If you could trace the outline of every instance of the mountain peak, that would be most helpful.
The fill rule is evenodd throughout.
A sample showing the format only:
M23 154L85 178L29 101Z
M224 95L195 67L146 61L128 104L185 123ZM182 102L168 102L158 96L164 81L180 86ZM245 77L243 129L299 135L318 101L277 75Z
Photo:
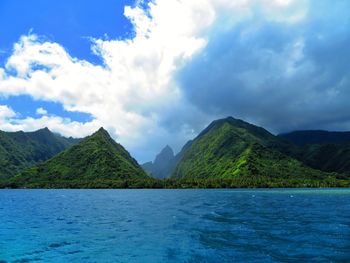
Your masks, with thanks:
M229 116L227 117L222 119L222 120L229 121L236 121L240 119L237 119L231 116Z
M230 116L225 118L216 120L209 124L197 137L201 137L205 135L209 132L213 130L219 129L225 126L225 125L229 125L233 129L238 129L243 130L248 134L254 135L254 136L264 140L268 140L272 139L273 135L268 131L261 127L252 124L243 120L234 118Z
M251 125L250 123L242 120L243 119L238 119L231 116L227 117L222 119L220 119L216 121L221 122L233 124L238 126L247 125Z
M210 123L201 133L199 133L198 137L204 136L207 133L214 128L220 127L221 126L225 124L228 124L233 126L244 127L252 125L239 119L235 119L234 117L230 116L228 116L228 117L220 119L215 120Z
M166 178L170 176L176 164L176 162L174 152L172 148L168 145L166 145L157 156L156 156L154 161L143 164L143 168L149 173L153 176L157 178Z
M101 127L92 135L101 135L110 137L110 136L107 130L102 127Z
M172 149L169 145L166 145L162 150L156 157L154 161L154 163L161 163L165 161L168 161L174 158L174 153Z
M48 127L44 127L44 128L37 130L37 132L40 132L51 133L51 132Z
M102 128L90 136L71 147L48 160L39 164L33 168L27 169L20 173L16 178L18 184L23 185L30 183L40 183L44 180L59 184L68 180L78 182L94 182L100 180L116 180L143 179L149 178L136 161L131 156L123 146L117 143L109 137L108 132Z
M102 127L101 126L98 130L98 132L108 132Z
M161 154L165 154L174 156L174 153L172 148L168 145L166 145L162 150L160 153Z
M305 168L302 163L293 158L294 150L293 146L287 142L272 134L263 128L232 117L228 117L214 121L205 129L190 143L179 154L180 158L172 175L173 178L192 179L232 179L240 176L249 177L258 177L287 178L292 175L300 176L304 176L308 174L321 178L324 174L311 168Z

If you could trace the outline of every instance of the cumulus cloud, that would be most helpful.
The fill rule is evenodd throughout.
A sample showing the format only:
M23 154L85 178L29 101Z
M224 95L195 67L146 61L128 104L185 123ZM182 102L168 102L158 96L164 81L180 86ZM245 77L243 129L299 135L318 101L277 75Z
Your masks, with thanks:
M48 111L41 107L36 109L36 114L41 115L47 115L48 112L46 112Z
M39 118L28 117L23 119L15 118L6 118L2 124L0 119L0 124L3 129L9 131L16 131L20 130L29 131L34 131L40 129L44 127L49 127L53 131L58 133L64 136L79 138L90 135L92 133L89 131L96 131L98 127L102 127L101 123L97 120L87 123L82 123L75 121L73 121L68 118L64 118L57 116L42 116Z
M181 95L178 88L174 82L172 76L176 69L204 46L206 42L204 38L200 37L199 33L213 21L213 10L203 1L196 1L189 3L174 0L151 2L146 11L139 6L125 8L125 14L133 23L135 30L135 38L124 40L109 40L93 39L93 52L101 57L104 65L94 65L86 61L71 57L65 49L60 45L32 34L23 37L15 44L14 49L5 66L0 72L0 91L3 95L12 96L23 94L30 94L34 99L47 100L62 103L65 109L69 111L77 111L89 113L95 120L85 125L85 129L82 135L93 132L97 128L94 124L99 123L109 130L115 138L133 152L137 149L141 152L149 148L150 137L158 137L169 138L169 132L166 128L159 125L162 113L170 112L181 103ZM53 120L44 125L55 131L68 130L73 124L43 117L38 119L17 120L18 124L38 126L44 121ZM165 141L152 140L159 148ZM177 19L181 13L182 20ZM58 128L58 124L63 125Z
M345 64L349 57L348 48L336 53L349 43L349 20L337 18L336 9L348 10L347 2L337 4L326 1L320 3L303 0L195 0L191 1L177 0L154 0L147 4L146 9L139 4L125 8L125 14L134 25L134 35L131 39L115 40L92 39L92 51L103 60L103 65L96 65L85 60L74 58L60 44L32 34L22 37L16 44L4 68L0 68L0 94L7 96L27 94L36 99L58 102L68 111L77 111L91 114L93 120L86 123L76 122L56 116L44 116L22 119L8 115L12 122L0 122L0 129L20 129L29 130L46 126L65 135L84 136L103 126L138 159L142 161L150 159L167 143L179 148L186 140L191 138L214 118L232 115L244 118L279 131L299 127L312 127L317 123L325 124L338 123L341 128L348 122L345 106L349 86L348 69ZM328 22L338 20L333 25L335 29ZM317 116L320 106L323 111Z
M283 132L295 129L317 129L350 130L350 110L348 106L350 86L349 76L350 70L347 64L350 58L350 53L348 47L350 43L350 24L346 10L350 10L350 4L346 1L339 3L328 1L313 1L300 6L296 6L287 12L294 10L284 21L277 16L273 19L257 9L228 29L223 30L220 24L213 25L216 35L197 56L178 73L178 78L183 91L190 102L206 113L217 116L231 115L245 119L264 126L275 132ZM283 6L284 2L278 1Z
M0 122L2 122L12 117L16 116L16 113L10 108L6 105L0 105Z
M54 131L59 133L65 136L71 136L79 138L83 136L91 135L89 131L93 131L102 125L98 120L94 120L88 123L82 123L70 120L69 118L64 118L57 116L42 116L39 118L28 117L26 118L21 118L20 114L17 113L12 109L6 105L0 105L0 125L3 130L10 131L16 131L20 130L29 131L34 131L40 129L44 127L49 127ZM47 111L42 108L38 108L36 112L40 115L46 115Z

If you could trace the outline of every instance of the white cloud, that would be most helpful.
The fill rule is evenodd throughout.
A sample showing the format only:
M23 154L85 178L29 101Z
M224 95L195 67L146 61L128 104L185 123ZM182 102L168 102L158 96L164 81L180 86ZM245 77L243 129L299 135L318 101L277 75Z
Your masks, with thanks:
M81 136L91 133L100 126L107 127L114 137L140 159L144 158L143 152L148 152L151 146L153 153L171 140L182 143L192 135L191 129L185 129L176 136L161 126L160 122L171 112L187 107L175 79L177 70L205 47L210 38L208 33L219 17L223 14L235 23L240 13L247 17L258 4L270 18L285 19L279 14L282 9L286 21L301 13L299 8L290 13L287 7L296 5L294 1L241 0L237 1L227 0L156 0L149 3L149 10L144 10L138 6L125 8L125 15L133 22L135 33L134 38L125 40L110 40L94 39L92 48L93 52L102 58L104 65L100 66L70 56L60 44L42 40L35 35L22 36L14 46L13 54L9 58L4 69L0 69L0 94L9 95L30 94L33 98L63 103L65 110L85 112L91 114L94 120L85 124L74 122L57 117L28 118L20 120L10 127L4 123L0 123L0 129L19 129L30 130L47 126L54 131L69 135ZM156 138L161 134L162 140L153 141L149 138ZM47 113L39 109L38 114L44 115Z
M46 112L48 111L41 107L36 110L36 114L41 115L47 115L48 112Z
M5 105L0 105L0 122L16 116L16 114L12 109Z
M10 123L8 120L2 124L0 118L0 124L2 128L8 131L16 131L20 130L27 131L34 131L40 129L44 127L49 127L49 129L53 131L69 137L70 136L74 137L79 138L90 135L92 131L96 131L102 125L97 120L87 123L82 123L70 120L70 119L57 116L43 116L39 118L28 117L24 119L20 119L12 118Z
M72 136L78 138L90 135L91 131L95 131L103 125L97 120L94 120L88 123L82 123L70 120L69 118L64 118L57 116L42 116L39 118L28 117L26 118L20 118L20 115L16 113L13 109L5 105L0 105L0 125L1 129L8 131L17 131L21 130L26 131L34 131L40 129L44 127L49 127L53 131L57 132L65 136ZM38 108L36 112L40 115L44 115L48 113L44 108Z
M9 107L6 105L0 105L0 127L5 130L11 130L11 126L12 126L11 122L12 118L15 118L17 114Z

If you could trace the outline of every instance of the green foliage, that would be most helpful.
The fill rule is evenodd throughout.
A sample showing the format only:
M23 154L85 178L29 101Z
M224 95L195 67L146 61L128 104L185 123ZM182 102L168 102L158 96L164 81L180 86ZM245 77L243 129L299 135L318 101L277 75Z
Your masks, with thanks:
M58 186L62 183L67 184L72 181L72 185L86 185L93 184L94 181L105 180L117 180L148 179L147 175L138 164L121 145L117 144L102 127L98 132L86 138L79 143L64 151L46 162L30 168L24 171L10 181L13 184L25 187L30 187L44 185L54 185Z
M115 142L103 128L97 132L46 161L35 166L31 165L42 161L48 156L60 150L62 145L68 147L75 141L54 135L45 129L29 135L25 133L6 133L0 132L0 162L4 174L12 174L26 167L31 166L12 178L0 180L0 188L126 188L234 188L311 187L350 187L350 144L315 144L298 147L282 138L273 135L264 129L230 117L222 120L215 121L211 124L196 138L185 145L180 153L174 158L165 158L177 165L171 178L162 180L149 177L123 147ZM56 143L52 143L52 135L55 136Z
M297 152L292 155L301 161L306 165L323 171L340 173L344 177L350 177L350 132L338 132L316 131L298 131L290 133L279 135L300 146Z
M0 131L0 179L11 178L24 169L49 159L58 153L66 149L80 140L67 138L51 133L47 128L32 132L6 132Z
M215 121L197 137L183 153L181 158L173 174L173 178L178 178L190 180L225 179L232 180L238 178L254 178L257 182L260 178L283 179L315 179L320 180L335 175L326 173L306 167L303 163L287 155L297 152L297 148L289 143L271 134L267 131L261 128L233 118L228 118L223 120Z
M308 145L304 147L300 154L299 159L303 161L307 165L323 171L340 173L346 176L350 176L350 146L349 142L344 144L320 144Z
M81 179L65 180L43 181L30 182L24 185L17 182L5 181L0 182L0 188L27 188L66 189L78 189L82 188L89 189L145 189L178 189L201 188L295 188L299 187L308 188L333 187L350 187L350 180L340 180L333 177L328 177L321 180L317 179L299 178L290 178L284 179L278 178L246 176L248 177L237 177L229 179L191 179L162 179L149 178L143 179L128 179L124 180L120 179Z

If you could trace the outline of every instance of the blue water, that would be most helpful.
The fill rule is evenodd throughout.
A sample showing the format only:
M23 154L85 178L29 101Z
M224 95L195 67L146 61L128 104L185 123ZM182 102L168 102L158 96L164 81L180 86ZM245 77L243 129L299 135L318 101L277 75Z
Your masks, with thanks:
M137 262L302 262L350 262L350 189L305 189L295 190L285 189L283 190L0 190L0 262Z

